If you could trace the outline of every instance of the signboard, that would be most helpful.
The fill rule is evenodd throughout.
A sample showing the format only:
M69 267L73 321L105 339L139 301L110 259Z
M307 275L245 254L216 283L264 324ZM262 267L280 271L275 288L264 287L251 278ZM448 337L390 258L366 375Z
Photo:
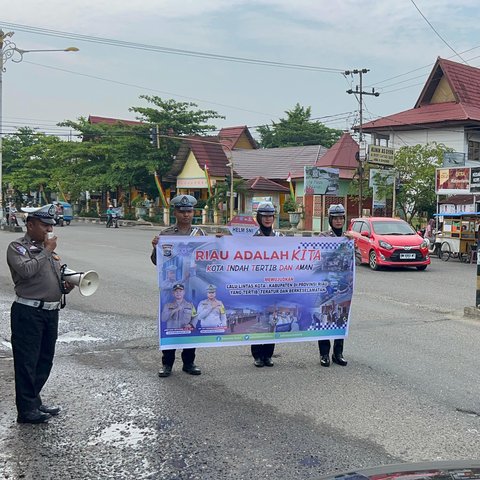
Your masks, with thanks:
M370 169L369 185L373 190L373 196L372 205L374 209L379 208L386 208L386 193L384 190L382 194L379 193L380 187L384 187L386 185L393 185L394 181L395 174L395 170L391 169L379 170L381 169Z
M461 167L459 168L436 168L436 184L435 193L438 195L447 195L470 194L470 168L466 167Z
M310 195L338 195L339 183L339 169L310 166L304 166L304 193Z
M369 149L368 162L372 164L384 165L389 166L394 166L394 149L389 147L380 146L374 145L369 145Z
M244 235L251 236L259 229L258 225L251 215L235 215L227 225L227 227L232 235Z
M269 197L252 197L252 211L255 212L256 212L257 209L259 204L263 202L272 202L273 204L273 200L272 197L268 196Z
M443 167L452 167L465 166L465 153L457 152L444 152L443 157Z
M177 176L176 187L179 188L208 188L208 186L207 181L205 177L195 178L178 178Z
M471 167L470 172L470 192L473 193L480 193L480 167Z
M180 348L209 347L311 341L320 339L345 338L348 334L354 279L354 246L352 241L344 237L316 237L314 241L301 237L202 237L160 236L157 248L157 270L160 289L158 325L160 349L165 350Z

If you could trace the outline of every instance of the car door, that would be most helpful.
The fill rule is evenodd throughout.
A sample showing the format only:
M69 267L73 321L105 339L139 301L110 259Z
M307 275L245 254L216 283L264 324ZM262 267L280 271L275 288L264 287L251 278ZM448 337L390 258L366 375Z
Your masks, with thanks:
M362 262L368 262L370 247L370 242L371 230L370 226L368 222L363 220L359 222L358 227L359 231L357 247L362 259Z

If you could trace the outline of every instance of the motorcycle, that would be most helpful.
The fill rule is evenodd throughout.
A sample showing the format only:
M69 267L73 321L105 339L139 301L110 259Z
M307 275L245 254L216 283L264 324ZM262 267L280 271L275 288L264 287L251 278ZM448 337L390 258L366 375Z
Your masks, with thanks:
M107 224L106 222L106 228L111 228L109 227L114 226L114 228L118 228L118 220L119 214L115 212L108 214Z
M13 211L11 208L10 211L8 219L8 224L11 226L19 226L16 214L16 211Z

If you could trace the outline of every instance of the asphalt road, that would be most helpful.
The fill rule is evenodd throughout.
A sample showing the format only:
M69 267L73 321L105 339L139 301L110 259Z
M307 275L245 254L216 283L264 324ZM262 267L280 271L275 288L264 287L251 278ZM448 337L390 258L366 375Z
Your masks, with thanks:
M463 318L463 307L473 305L475 297L476 267L453 260L445 263L435 259L425 272L409 269L372 272L366 265L357 269L350 335L344 348L349 366L320 368L317 343L283 344L276 347L275 368L255 369L248 350L242 347L198 349L197 360L204 373L197 378L183 374L178 360L171 378L159 379L156 374L160 361L156 337L157 291L155 271L149 260L150 242L155 230L135 228L106 229L99 225L74 223L58 230L60 257L73 270L97 269L102 283L94 296L85 298L74 292L69 296L67 308L61 313L60 334L54 368L43 395L51 404L61 404L65 411L42 426L20 425L15 422L13 371L9 341L9 309L13 294L9 272L2 254L0 273L0 479L273 479L280 480L313 479L326 473L382 464L416 461L478 458L480 447L480 400L478 347L480 340L480 323ZM4 252L9 242L20 234L0 232L0 250Z

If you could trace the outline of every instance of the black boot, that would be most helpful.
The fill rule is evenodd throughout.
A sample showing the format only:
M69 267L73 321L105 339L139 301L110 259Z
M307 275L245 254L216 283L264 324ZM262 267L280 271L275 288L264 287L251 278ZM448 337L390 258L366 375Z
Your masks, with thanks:
M337 364L341 366L346 366L348 362L347 362L342 353L334 353L332 356L332 361Z
M324 367L329 367L330 365L330 360L329 355L321 355L320 362L321 366Z

